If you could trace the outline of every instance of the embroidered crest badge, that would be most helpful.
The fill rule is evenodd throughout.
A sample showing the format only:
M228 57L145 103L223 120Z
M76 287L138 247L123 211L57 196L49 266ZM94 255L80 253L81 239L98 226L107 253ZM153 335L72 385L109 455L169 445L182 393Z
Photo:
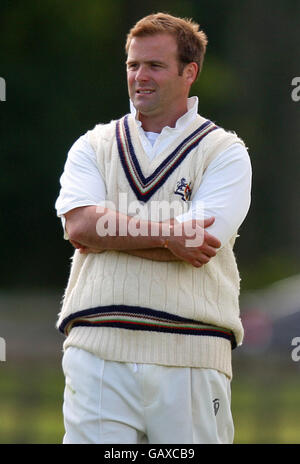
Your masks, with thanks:
M192 191L191 186L191 181L189 184L185 178L181 178L181 180L177 182L176 187L176 191L175 189L174 193L180 196L183 201L188 201L190 200Z

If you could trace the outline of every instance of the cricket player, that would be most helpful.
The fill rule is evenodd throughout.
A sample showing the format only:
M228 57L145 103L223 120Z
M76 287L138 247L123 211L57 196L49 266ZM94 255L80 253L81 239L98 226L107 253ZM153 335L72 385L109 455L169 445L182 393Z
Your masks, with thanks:
M200 74L208 39L195 21L158 13L143 18L129 31L126 42L126 68L130 104L129 113L108 123L98 124L77 140L69 151L61 181L61 189L56 204L57 214L62 219L65 237L75 248L70 274L57 324L64 336L63 368L66 382L63 407L65 428L64 443L134 444L139 443L173 444L198 443L233 443L234 433L231 406L232 350L243 342L243 331L239 309L239 274L233 249L239 228L246 216L250 205L251 179L251 164L245 144L236 134L201 114L197 97L189 95L191 87Z

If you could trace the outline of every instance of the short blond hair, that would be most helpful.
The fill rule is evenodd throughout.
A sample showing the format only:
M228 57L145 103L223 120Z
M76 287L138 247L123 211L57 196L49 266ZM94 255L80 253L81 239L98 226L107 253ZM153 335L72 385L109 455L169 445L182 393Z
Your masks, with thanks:
M190 19L178 18L166 13L155 13L147 16L138 21L131 29L128 34L125 48L127 55L131 41L135 37L142 37L149 36L161 33L167 33L175 37L177 43L179 68L179 74L181 74L186 64L194 62L198 65L198 74L200 73L202 68L207 45L207 35L201 30L199 25Z

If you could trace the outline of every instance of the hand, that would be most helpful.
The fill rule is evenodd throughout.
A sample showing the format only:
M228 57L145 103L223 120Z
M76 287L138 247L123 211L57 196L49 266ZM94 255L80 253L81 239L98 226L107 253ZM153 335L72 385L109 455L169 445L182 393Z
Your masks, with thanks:
M95 249L84 246L78 242L74 241L75 240L70 240L70 242L74 247L74 248L78 249L81 254L99 253L101 253L106 250L99 249Z
M168 249L176 256L182 260L198 268L209 262L212 257L216 256L217 250L221 247L221 242L215 237L209 234L205 229L213 224L216 219L212 217L203 221L194 220L184 224L173 222L172 233L168 241Z

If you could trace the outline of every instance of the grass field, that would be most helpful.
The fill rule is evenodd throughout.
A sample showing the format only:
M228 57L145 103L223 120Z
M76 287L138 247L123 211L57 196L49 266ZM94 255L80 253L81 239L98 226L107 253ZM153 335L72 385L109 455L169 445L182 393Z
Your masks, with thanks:
M265 362L257 358L250 361L241 360L235 370L236 374L232 384L232 408L236 431L235 438L235 443L282 444L300 444L300 373L299 366L294 363L288 364L269 359Z
M275 443L279 444L294 443L300 443L300 387L300 371L297 365L283 366L276 362L260 363L256 360L239 360L234 367L236 373L232 383L232 408L236 430L235 443ZM0 363L0 444L60 444L63 436L62 401L64 380L58 363L52 363L46 366L36 362L17 364L12 366L8 363Z
M60 443L63 435L63 428L61 408L62 408L62 394L64 386L64 380L62 374L57 366L45 366L35 363L26 366L18 365L13 367L9 366L0 365L0 374L1 378L0 387L0 443L19 443L39 443L43 444L50 443Z

